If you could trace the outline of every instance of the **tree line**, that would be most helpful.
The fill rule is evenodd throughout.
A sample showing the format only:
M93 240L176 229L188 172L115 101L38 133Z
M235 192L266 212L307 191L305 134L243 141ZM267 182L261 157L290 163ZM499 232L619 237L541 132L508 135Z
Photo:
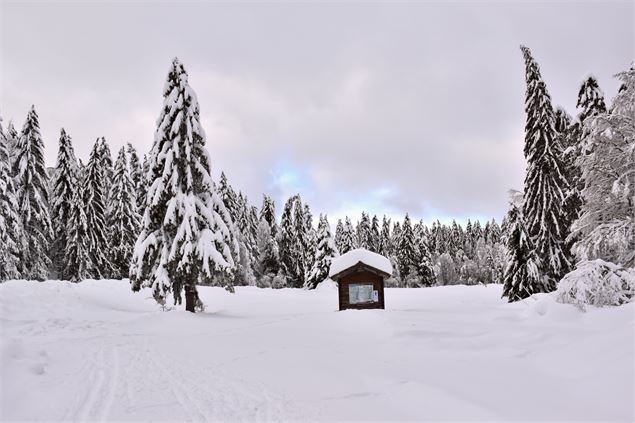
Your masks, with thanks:
M205 138L199 120L198 104L181 63L175 60L168 75L164 96L164 105L151 151L141 159L131 143L120 149L114 162L106 138L96 139L86 164L76 157L70 135L63 128L60 133L56 167L45 168L43 143L36 109L32 107L20 134L10 122L5 132L0 122L0 237L3 241L0 256L0 280L23 278L37 280L56 278L73 281L91 279L131 277L133 287L139 288L145 283L154 287L156 298L165 298L169 292L181 292L174 288L174 276L185 271L196 283L225 286L246 285L280 288L284 287L313 288L327 277L331 259L355 248L364 248L390 257L395 270L389 282L391 286L419 287L440 284L501 282L504 259L501 227L495 222L442 225L438 220L428 227L421 221L412 223L408 215L400 222L363 213L355 227L349 217L338 221L334 232L326 215L320 214L315 225L311 209L298 194L286 199L279 221L274 200L266 194L259 209L232 187L224 172L216 184L210 177L211 161L205 147Z
M178 304L184 291L188 310L200 305L195 285L219 285L231 290L236 285L312 288L327 277L331 259L355 248L365 248L389 257L394 269L389 286L412 287L466 283L504 283L504 295L512 302L538 292L551 292L578 261L599 257L629 267L635 259L633 187L635 183L633 113L634 69L618 74L623 83L611 107L607 108L595 77L586 78L579 91L577 106L581 111L574 120L561 108L554 109L538 66L527 47L522 47L526 71L526 121L524 153L528 164L524 190L513 194L509 211L500 226L496 221L443 224L412 222L407 213L401 222L364 213L354 226L349 216L337 222L333 232L326 215L320 214L315 225L311 209L298 194L286 199L278 222L274 200L265 194L260 209L231 186L224 172L217 183L211 179L211 161L199 115L199 105L183 65L176 59L172 62L163 93L163 105L151 150L141 159L131 144L120 149L114 162L106 139L98 137L85 164L75 157L70 136L61 129L56 167L50 172L46 170L37 112L33 106L19 134L10 122L6 131L0 126L0 280L20 278L42 280L52 277L74 281L92 278L130 278L133 290L150 287L161 304L171 292Z
M96 139L86 165L75 156L71 136L62 128L60 135L56 167L46 170L37 112L34 107L29 112L20 135L11 122L5 132L0 124L0 168L2 180L2 246L0 280L23 279L44 280L52 277L72 281L107 278L127 278L136 242L140 235L146 207L152 205L158 188L165 189L163 184L152 186L163 177L163 168L156 169L145 154L142 161L131 143L121 148L113 162L109 145L104 137ZM209 181L208 191L222 209L220 215L227 229L226 242L230 252L227 256L225 269L202 283L223 286L246 285L280 288L284 287L313 288L327 277L331 259L356 248L364 248L389 257L395 270L388 283L392 286L414 287L463 283L500 283L505 262L502 229L496 221L467 223L465 229L455 221L449 226L436 221L429 227L421 221L412 223L408 214L400 223L383 216L382 221L364 212L355 226L349 217L338 221L334 232L326 215L319 215L316 227L310 208L298 194L286 199L280 221L276 216L276 204L270 196L264 194L261 208L251 205L246 196L234 189L223 171L217 184Z

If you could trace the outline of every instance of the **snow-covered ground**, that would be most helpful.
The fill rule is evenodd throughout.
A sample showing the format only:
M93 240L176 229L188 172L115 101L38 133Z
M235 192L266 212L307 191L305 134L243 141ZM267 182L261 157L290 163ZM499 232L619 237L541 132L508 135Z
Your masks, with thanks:
M217 288L200 288L200 294L207 307L206 313L192 314L182 311L161 312L147 292L132 294L126 281L89 281L78 284L52 281L44 283L16 281L0 284L1 352L1 386L0 420L220 420L227 421L280 420L421 419L509 421L514 420L634 420L634 305L592 310L583 313L571 306L555 303L548 294L510 305L500 300L500 286L458 286L423 289L388 289L385 294L387 309L337 312L337 291L327 285L315 291L238 288L234 295Z

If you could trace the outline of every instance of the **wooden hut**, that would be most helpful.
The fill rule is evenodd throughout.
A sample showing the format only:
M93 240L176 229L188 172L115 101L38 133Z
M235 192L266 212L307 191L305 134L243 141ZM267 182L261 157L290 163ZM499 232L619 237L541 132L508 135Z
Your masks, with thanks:
M385 257L362 248L352 250L333 260L329 274L330 278L338 283L339 301L339 310L352 309L384 309L384 280L392 275L392 267L390 261Z

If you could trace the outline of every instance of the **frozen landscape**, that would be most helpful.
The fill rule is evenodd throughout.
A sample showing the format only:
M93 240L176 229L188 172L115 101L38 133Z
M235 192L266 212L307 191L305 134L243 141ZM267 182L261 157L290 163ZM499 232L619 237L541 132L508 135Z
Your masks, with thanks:
M415 2L223 2L203 0L184 2L32 2L0 0L1 69L0 118L0 421L333 422L338 421L635 422L635 73L632 1Z
M207 310L194 314L181 310L161 311L148 290L133 294L127 281L43 282L10 281L0 285L1 351L1 420L94 421L99 420L232 421L347 420L441 420L530 421L633 420L633 389L634 304L583 311L553 301L553 294L542 294L511 304L501 299L501 285L436 287L424 289L386 289L386 310L337 311L337 287L322 283L317 290L238 288L233 295L220 288L200 287L199 294Z

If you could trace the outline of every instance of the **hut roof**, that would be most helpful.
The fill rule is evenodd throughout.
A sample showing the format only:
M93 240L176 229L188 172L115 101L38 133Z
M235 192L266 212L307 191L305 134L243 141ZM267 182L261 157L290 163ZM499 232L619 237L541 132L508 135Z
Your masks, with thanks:
M345 271L360 264L367 266L389 276L392 274L392 266L389 260L385 257L381 255L362 248L358 248L350 251L333 260L330 267L329 276L332 278Z

